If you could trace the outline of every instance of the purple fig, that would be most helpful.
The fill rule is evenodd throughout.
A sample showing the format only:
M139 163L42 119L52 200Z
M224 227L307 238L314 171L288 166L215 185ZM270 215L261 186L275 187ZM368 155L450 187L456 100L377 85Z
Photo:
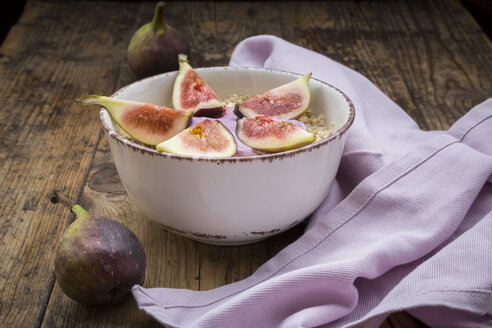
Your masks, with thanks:
M79 205L74 205L62 195L55 191L51 199L53 203L60 202L68 206L76 214L77 218L67 229L59 242L55 257L55 271L57 280L63 292L71 298L81 303L93 306L103 306L121 303L130 293L132 286L142 284L144 280L146 264L145 252L141 243L134 233L123 224L109 218L91 215Z
M145 77L161 73L177 70L179 65L176 61L177 56L182 53L189 54L189 46L184 36L178 31L164 22L164 2L159 2L156 7L152 22L145 24L138 29L133 36L129 44L127 51L127 60L130 68L138 77Z

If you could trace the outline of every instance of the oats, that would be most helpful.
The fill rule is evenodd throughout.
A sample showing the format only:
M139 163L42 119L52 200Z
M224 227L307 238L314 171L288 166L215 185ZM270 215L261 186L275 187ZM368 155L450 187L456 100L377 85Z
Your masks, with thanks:
M298 120L306 126L307 131L313 133L316 137L316 142L329 137L332 135L332 131L327 127L325 115L321 114L316 116L312 112L308 110L301 116ZM332 122L332 127L334 125Z

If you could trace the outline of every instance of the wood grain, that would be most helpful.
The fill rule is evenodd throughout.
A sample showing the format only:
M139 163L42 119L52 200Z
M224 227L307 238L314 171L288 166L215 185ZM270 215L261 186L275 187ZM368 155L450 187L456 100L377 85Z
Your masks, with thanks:
M155 2L29 1L19 22L11 30L0 49L0 97L3 106L0 112L0 244L0 326L27 327L113 327L134 326L159 327L158 323L138 309L131 298L121 305L98 309L83 306L66 297L55 282L53 266L56 243L74 217L64 207L48 203L52 189L60 189L95 214L112 217L131 228L145 245L148 264L144 286L207 290L246 278L282 249L302 235L305 224L261 242L246 246L224 247L201 244L168 232L146 218L129 199L117 174L106 140L101 131L97 111L74 104L74 98L91 93L107 95L137 79L125 63L127 45L132 34L141 25L151 20ZM492 93L492 44L459 1L409 1L237 2L213 1L169 2L166 8L166 22L186 34L192 50L190 58L195 67L227 64L236 44L244 38L258 34L272 34L326 55L362 73L399 105L424 129L446 129L473 106L487 99ZM403 312L391 316L381 327L425 327L422 323Z
M484 54L490 53L491 45L490 41L471 16L458 1L443 2L439 1L422 1L404 2L388 2L383 6L378 2L360 2L365 17L377 36L378 42L383 45L388 60L398 73L405 77L405 84L417 108L418 121L423 129L448 129L454 122L471 108L489 97L492 86L492 77L483 68L492 66L492 57Z
M114 35L127 34L124 15L114 21L116 30L106 29L91 37L86 32L94 28L103 18L103 14L84 15L91 7L84 3L72 3L68 9L62 5L40 2L31 2L27 7L18 24L13 27L2 46L0 60L0 97L2 101L0 137L1 142L0 173L2 220L0 224L1 269L0 289L1 299L0 326L36 327L40 325L54 283L53 262L56 242L70 222L70 214L65 208L49 205L49 192L55 188L65 190L70 198L79 199L81 188L85 183L89 168L100 133L100 128L97 124L97 113L85 110L73 110L73 99L79 95L95 91L111 93L117 80L121 58L125 52L106 49L106 41L114 42ZM63 37L68 33L72 38ZM77 20L82 15L85 19Z
M303 16L294 32L296 34L295 41L299 44L321 53L361 73L377 86L389 97L405 109L418 122L421 118L417 112L412 98L407 88L404 80L388 59L388 55L377 38L360 8L360 4L352 1L346 2L322 2L317 6L307 6L299 14ZM387 3L381 2L379 6L384 7Z

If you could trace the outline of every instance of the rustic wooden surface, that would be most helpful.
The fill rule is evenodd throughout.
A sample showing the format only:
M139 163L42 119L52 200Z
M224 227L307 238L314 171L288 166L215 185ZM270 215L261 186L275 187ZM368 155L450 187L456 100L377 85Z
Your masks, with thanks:
M11 30L0 49L0 276L0 327L158 327L157 322L139 310L132 299L118 306L99 309L83 306L66 297L55 282L54 257L57 242L74 217L63 206L49 203L51 190L59 189L94 213L112 217L124 223L134 231L144 244L147 254L146 287L160 286L205 290L246 278L271 257L302 234L303 225L268 240L247 246L229 247L207 246L167 232L145 218L128 198L120 182L99 123L97 111L75 105L74 98L93 93L107 95L136 79L125 64L126 47L133 32L152 17L155 2L28 1L20 20ZM460 2L444 1L245 2L170 2L166 8L167 22L185 33L191 44L191 59L194 66L226 65L236 44L246 37L257 34L273 34L326 55L364 74L410 114L423 129L446 129L473 106L492 96L492 44ZM421 323L403 312L389 317L382 327L424 327Z

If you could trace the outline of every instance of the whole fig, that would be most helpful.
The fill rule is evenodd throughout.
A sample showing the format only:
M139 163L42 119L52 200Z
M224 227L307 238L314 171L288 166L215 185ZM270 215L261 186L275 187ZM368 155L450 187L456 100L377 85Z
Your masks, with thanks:
M67 229L59 242L55 257L55 271L57 280L64 293L71 298L81 303L93 306L103 306L116 304L122 302L130 293L132 286L143 283L146 265L145 251L141 243L134 233L124 225L110 218L90 215L87 211L77 204L71 205L65 197L55 191L51 200L55 203L59 201L68 206L76 214L77 218Z
M139 77L144 77L178 69L178 63L176 59L179 54L189 54L189 46L183 35L178 31L164 22L164 2L159 2L156 7L152 22L145 24L136 31L129 44L127 51L127 61L132 71Z

